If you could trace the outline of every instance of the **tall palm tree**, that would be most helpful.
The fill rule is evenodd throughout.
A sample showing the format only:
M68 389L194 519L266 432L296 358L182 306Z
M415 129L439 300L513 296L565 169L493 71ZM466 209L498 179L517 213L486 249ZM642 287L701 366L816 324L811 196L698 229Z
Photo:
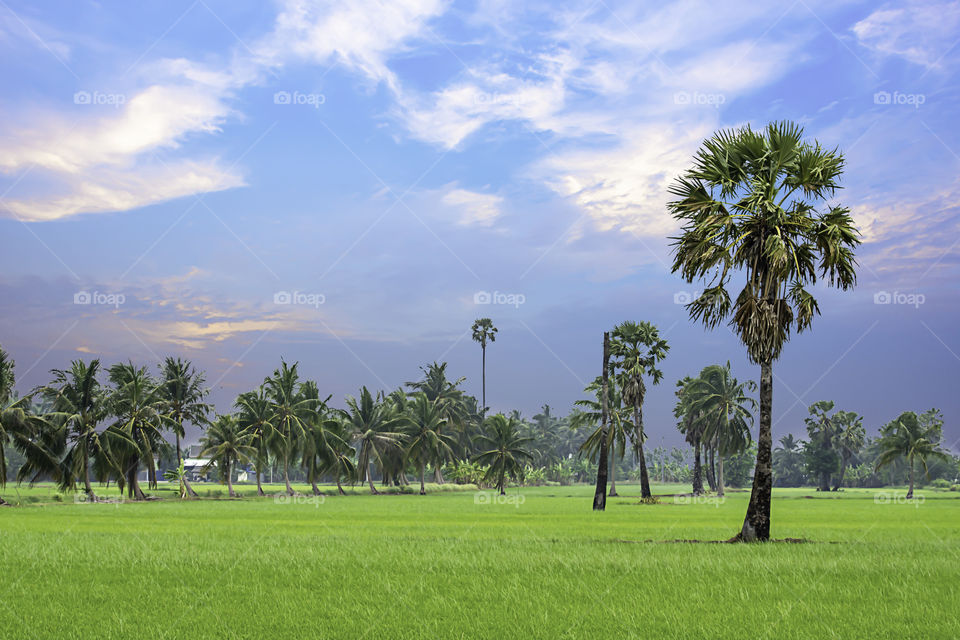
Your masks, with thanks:
M308 425L319 402L317 398L305 393L304 385L299 382L298 362L291 366L282 360L281 367L275 370L272 376L265 379L264 386L271 410L270 422L277 436L274 440L275 447L282 460L284 480L287 494L294 495L294 491L290 483L289 472L291 462L307 433Z
M362 483L366 478L372 495L379 494L373 483L372 473L374 464L380 464L382 469L386 455L401 449L405 437L403 431L407 424L408 418L396 409L394 402L376 400L365 385L360 392L359 401L350 396L346 397L347 410L343 414L351 433L351 437L358 447L357 464L358 480Z
M836 192L845 162L841 153L804 140L802 127L792 122L771 123L761 132L747 127L719 132L705 142L695 156L693 164L669 189L676 199L667 206L682 226L682 234L674 240L673 272L680 272L687 282L705 280L703 293L686 306L691 318L713 328L728 318L732 329L746 347L750 360L761 366L758 450L751 496L745 519L737 540L769 540L772 482L771 447L773 365L792 332L809 329L820 308L807 287L820 277L844 291L855 286L856 276L854 251L861 241L848 208L824 202ZM727 290L734 272L744 271L745 284L733 302Z
M51 371L53 381L39 390L53 410L50 416L52 429L43 438L46 449L59 458L58 469L42 469L43 465L35 460L37 471L46 470L57 479L61 491L75 490L77 481L82 480L87 499L91 501L97 500L91 482L90 460L92 456L103 455L108 463L112 460L107 451L102 431L97 428L107 416L107 394L98 377L101 370L101 363L97 358L88 364L80 360L73 361L67 370L55 369Z
M156 488L156 456L162 449L165 443L161 432L162 422L160 417L161 400L157 383L150 375L146 367L136 367L131 363L120 364L109 367L109 378L114 387L109 399L110 414L116 417L114 438L124 437L128 442L119 445L123 456L117 461L128 488L129 496L141 501L146 498L140 486L138 478L140 465L145 463L147 467L149 488ZM111 445L104 450L109 452L118 445Z
M234 406L237 411L236 415L240 427L251 434L251 444L257 451L252 462L255 470L258 496L263 497L265 493L261 484L263 473L269 464L270 444L277 436L272 420L274 413L270 402L262 385L255 390L241 393L238 397Z
M855 457L864 446L866 437L861 416L854 412L840 411L836 416L838 428L835 438L835 444L840 453L841 465L838 479L833 490L837 492L843 485L846 470L851 459Z
M932 409L919 416L913 412L904 412L895 420L881 428L881 436L880 443L881 453L877 461L875 471L902 457L907 460L909 471L909 487L906 499L913 498L915 479L915 462L919 460L926 474L928 472L927 461L930 457L948 461L952 460L939 446L942 436L942 416L938 410Z
M205 386L205 374L195 369L190 362L168 356L160 366L162 374L159 392L162 403L163 418L175 435L177 462L179 467L183 461L181 441L185 436L184 423L189 422L197 426L202 426L206 424L210 406L203 401L209 391ZM190 485L189 479L184 475L182 480L186 493L194 498L197 494Z
M519 432L520 424L515 418L508 418L501 413L490 417L486 422L487 432L478 437L483 451L474 458L475 462L488 466L486 481L496 480L496 487L501 496L505 494L506 480L508 476L515 479L522 470L524 461L533 460L533 454L525 447L532 442L531 438L521 436Z
M30 396L18 397L15 391L15 363L1 347L0 350L0 488L5 488L7 479L6 445L11 442L14 447L27 455L28 460L43 460L42 469L55 469L58 463L46 450L37 444L37 437L48 425L42 417L31 411ZM7 504L1 497L0 505Z
M349 434L344 427L343 421L338 416L331 417L324 405L323 410L317 412L316 418L310 422L303 445L302 461L314 495L321 494L316 482L327 472L334 477L340 496L345 494L341 482L342 478L354 476L355 468L352 460L353 450L349 444Z
M571 427L577 429L585 427L594 427L594 429L581 444L577 453L584 454L591 460L599 459L602 440L605 433L609 463L610 497L617 497L615 478L616 461L624 457L627 439L634 428L629 416L629 408L623 406L622 396L615 380L608 380L607 389L607 425L603 425L603 404L602 399L603 380L601 375L588 385L583 391L595 394L596 399L582 399L573 403L577 408L571 417Z
M618 381L623 394L624 404L633 407L633 422L634 432L633 439L635 456L640 465L642 498L652 498L643 446L646 437L642 416L642 405L646 389L644 377L649 376L654 385L659 384L663 375L656 365L664 358L669 350L669 346L666 341L660 337L658 328L648 322L639 322L625 321L615 327L611 335L611 354L615 359L612 366L618 373Z
M700 496L704 494L702 465L701 458L703 435L705 425L698 411L692 407L693 393L692 393L694 378L687 376L677 382L677 390L675 394L678 399L673 413L678 420L678 428L685 437L686 442L694 448L694 467L692 477L692 492L694 496Z
M723 469L723 457L739 453L747 449L751 442L750 429L753 423L752 409L757 405L747 392L756 390L756 384L752 381L741 383L733 377L728 362L725 366L711 365L703 369L697 379L691 381L691 387L687 392L690 396L690 408L697 416L696 420L703 423L702 438L715 443L718 452L717 489L718 496L724 496Z
M210 459L203 469L207 473L214 465L218 468L221 480L227 484L229 497L238 497L233 487L232 474L237 465L248 462L256 455L256 450L251 444L252 434L242 429L234 416L229 414L217 416L201 440L202 451L200 455Z
M416 393L409 404L408 411L409 422L408 443L405 450L406 458L414 463L419 473L420 485L420 495L425 495L424 469L427 464L432 464L436 469L453 457L453 446L457 443L454 439L442 432L446 420L442 415L437 404L429 400L424 393Z
M472 324L472 339L476 342L480 344L482 352L482 403L481 412L485 413L487 409L485 390L485 355L487 344L495 342L496 334L498 330L493 324L491 319L487 318L479 318Z
M467 378L462 377L449 381L446 376L447 362L440 363L434 362L426 367L421 367L424 377L419 381L407 382L406 386L411 389L411 394L424 393L428 400L436 404L444 421L444 427L451 427L456 431L462 433L467 427L470 420L470 412L469 403L464 393L459 387ZM439 484L443 484L444 480L439 466L434 468L435 481ZM398 406L399 411L405 411L405 406Z

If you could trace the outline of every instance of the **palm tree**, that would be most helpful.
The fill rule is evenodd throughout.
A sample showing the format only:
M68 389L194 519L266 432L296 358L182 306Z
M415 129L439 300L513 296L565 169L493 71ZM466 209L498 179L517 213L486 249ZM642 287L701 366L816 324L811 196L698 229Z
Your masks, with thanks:
M345 495L341 482L342 477L352 477L356 470L352 460L353 451L348 442L349 437L342 420L336 417L330 417L325 407L323 411L318 411L315 419L309 424L303 446L302 461L314 495L321 494L316 482L326 473L330 473L335 479L339 495Z
M218 415L201 440L202 450L200 456L211 458L204 468L207 473L214 465L218 468L222 482L226 483L228 487L228 495L233 498L238 497L233 487L232 480L232 473L238 464L249 462L252 457L256 455L257 451L251 444L252 434L242 429L233 415Z
M615 370L619 369L619 384L623 394L624 405L633 406L633 425L635 430L633 438L635 455L640 465L642 498L652 498L643 446L646 436L643 425L642 408L645 392L644 376L649 375L653 384L659 384L663 374L655 365L664 358L669 350L669 346L666 341L660 337L658 329L651 323L625 321L615 327L611 335L611 355L616 359L612 365Z
M420 482L420 495L425 495L424 469L427 464L431 464L438 469L445 461L453 458L453 447L456 443L454 439L442 433L442 429L446 421L437 405L429 400L424 393L417 393L413 397L408 409L409 423L408 444L405 451L406 458L414 463L418 469Z
M479 318L472 324L472 339L481 345L482 355L482 404L481 413L485 413L487 409L485 390L485 353L488 342L493 343L495 339L498 329L493 324L491 319L487 318Z
M746 395L748 391L753 391L757 388L753 381L741 383L733 377L728 362L726 366L712 365L704 368L697 379L693 380L688 391L691 410L703 424L702 435L704 440L714 442L718 453L717 482L717 496L724 496L723 469L723 456L728 456L745 451L751 442L750 428L754 422L751 410L756 406L754 399Z
M5 488L7 479L7 465L5 448L8 442L26 454L28 459L43 460L42 469L56 469L57 462L36 442L36 438L47 425L45 420L31 411L30 397L18 397L14 389L15 383L15 363L1 347L0 350L0 488ZM4 500L0 497L0 505L7 505Z
M351 437L358 446L357 464L358 480L362 483L366 478L372 495L378 494L372 479L373 466L376 462L383 468L384 459L389 453L401 450L404 439L403 430L407 423L407 417L396 409L396 405L390 401L377 402L369 390L365 386L361 388L359 402L351 396L346 397L347 411L342 413L351 432Z
M290 366L283 360L280 368L275 370L272 376L265 379L264 386L271 410L270 422L277 436L273 442L283 462L283 472L287 495L294 495L289 476L290 463L307 432L307 426L318 404L318 399L304 393L304 385L299 383L298 362Z
M939 446L942 435L943 418L937 409L932 409L918 416L913 412L904 412L897 419L881 428L880 448L881 452L876 464L875 470L892 463L901 457L906 458L909 469L909 487L906 498L913 498L915 479L915 462L919 460L926 474L928 473L927 459L932 457L947 461L952 460Z
M523 462L533 459L533 454L524 447L532 442L531 438L520 436L519 431L519 422L514 418L508 418L501 413L489 418L486 422L489 434L482 434L479 438L482 448L489 447L474 458L475 462L489 467L485 475L487 483L496 478L496 487L501 496L505 494L505 482L507 475L515 479L522 470Z
M623 406L621 394L615 380L608 380L607 391L607 425L603 425L603 404L602 399L603 379L600 375L583 390L596 396L596 400L588 399L577 400L574 404L578 409L571 415L571 427L575 429L586 427L596 427L578 447L578 453L587 455L588 459L594 460L599 457L603 437L606 433L606 446L608 451L610 488L608 496L617 497L615 479L616 459L622 459L625 453L628 435L634 429L629 417L629 409Z
M43 436L44 446L50 454L60 459L56 469L43 469L43 462L33 460L36 471L47 471L57 479L60 489L66 491L75 490L77 481L82 478L88 501L96 501L91 482L90 458L101 454L109 461L110 457L105 451L105 443L98 426L107 416L107 395L98 378L102 365L97 358L88 364L80 360L72 361L69 370L54 369L50 372L54 380L39 391L50 404L52 411L50 415L51 430Z
M837 491L843 484L846 470L851 459L859 453L865 444L865 432L862 422L862 417L854 412L840 411L835 416L838 428L835 438L835 444L839 451L841 459L841 466L839 476L833 490Z
M258 496L263 497L265 493L262 488L261 482L263 473L269 463L269 445L276 437L276 431L271 421L274 414L270 401L266 396L264 388L260 386L256 390L241 393L235 403L236 415L240 427L251 434L251 445L258 451L252 460L256 476Z
M105 453L116 447L122 451L118 466L125 478L129 496L141 501L146 498L140 487L138 478L139 466L145 462L147 466L149 488L155 488L157 484L155 458L165 443L162 436L160 412L161 402L158 386L145 367L136 368L132 363L114 365L108 369L109 378L114 387L109 399L110 414L116 417L115 432L111 435L114 439L125 438L126 442L122 444L114 444L104 448Z
M809 417L804 419L810 439L805 449L806 465L809 472L818 478L818 491L829 492L831 476L836 472L840 458L834 449L834 442L838 428L837 419L839 412L832 416L828 415L834 408L834 401L817 401L808 407Z
M163 417L175 435L177 462L179 466L183 461L181 441L185 436L184 423L189 422L200 427L206 423L210 406L203 401L209 390L204 387L205 377L204 373L193 368L192 364L179 358L167 357L161 366L162 378L159 391L162 402ZM193 497L197 496L185 474L182 480L186 493Z
M845 162L841 153L803 140L803 129L792 122L771 123L761 132L748 127L718 132L705 142L694 158L693 166L669 189L677 199L667 205L682 226L682 236L675 238L673 272L680 272L687 282L705 280L703 293L686 306L691 318L713 329L728 318L732 329L746 347L750 359L761 367L758 451L750 502L738 540L769 540L772 481L771 448L773 365L794 329L799 332L809 329L820 308L806 287L815 283L818 275L843 291L854 287L856 279L854 250L861 241L848 208L829 203L821 212L816 208L836 192ZM733 302L727 289L734 272L743 270L746 283Z
M423 380L406 383L412 394L423 392L428 400L437 405L446 426L450 426L461 433L465 430L470 420L469 403L464 393L459 387L467 378L461 377L451 381L447 379L446 374L447 362L441 363L434 362L426 367L420 367L424 375ZM444 480L439 467L435 467L435 481L439 484L443 484ZM399 403L398 410L402 412L405 408L405 401L398 398L394 399Z
M674 411L674 416L679 419L678 428L685 437L686 442L694 448L694 465L692 481L692 492L694 496L700 496L704 494L703 479L701 456L703 433L705 425L698 411L692 408L693 393L691 392L694 379L687 376L677 382L677 390L675 394L678 398Z

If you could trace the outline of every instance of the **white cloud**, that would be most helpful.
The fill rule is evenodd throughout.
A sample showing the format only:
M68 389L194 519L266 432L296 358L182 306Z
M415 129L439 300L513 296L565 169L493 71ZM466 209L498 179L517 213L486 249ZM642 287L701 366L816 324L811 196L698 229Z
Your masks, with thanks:
M444 204L457 208L461 212L459 223L466 226L474 225L490 227L501 214L502 197L496 195L480 193L461 189L451 189L440 199Z
M852 30L861 45L883 55L900 56L916 64L928 67L934 67L956 42L957 33L960 28L960 2L922 2L912 1L903 6L887 6L877 10L853 26Z

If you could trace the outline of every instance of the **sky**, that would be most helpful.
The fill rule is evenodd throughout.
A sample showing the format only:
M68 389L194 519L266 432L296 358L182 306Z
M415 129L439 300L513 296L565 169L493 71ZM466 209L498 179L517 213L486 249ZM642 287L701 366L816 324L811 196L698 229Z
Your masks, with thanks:
M847 164L837 202L850 207L863 235L857 288L847 293L816 287L822 313L811 331L794 337L775 366L774 435L803 434L807 405L826 399L863 415L869 435L903 411L943 410L946 447L960 449L960 329L958 325L960 2L790 1L565 2L445 1L171 0L147 3L0 0L0 344L16 361L20 392L49 381L48 372L79 358L150 365L177 354L205 370L217 410L228 412L237 393L257 386L282 360L293 362L339 405L362 385L389 390L415 378L429 361L446 361L469 393L480 395L480 348L469 336L473 319L490 316L500 331L487 353L487 403L495 412L519 409L529 418L545 404L565 414L601 367L601 333L624 319L653 321L670 344L662 385L649 388L644 421L652 444L680 445L672 413L675 380L728 359L740 380L760 377L729 328L707 330L690 322L682 303L698 289L670 271L674 221L666 211L669 184L687 168L699 144L718 129L787 119L802 123L807 138L844 152Z

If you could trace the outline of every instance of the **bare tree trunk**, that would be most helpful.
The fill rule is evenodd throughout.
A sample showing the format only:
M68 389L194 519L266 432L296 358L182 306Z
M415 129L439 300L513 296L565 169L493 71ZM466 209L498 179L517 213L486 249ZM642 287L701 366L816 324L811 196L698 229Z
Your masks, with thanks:
M912 499L914 492L914 465L913 460L911 457L909 460L909 486L908 491L906 495L906 499Z
M84 477L85 491L88 501L96 501L97 498L92 488L90 473L90 460L89 456L90 442L90 437L86 436L86 443L84 453Z
M706 470L705 468L708 483L710 490L715 492L717 488L716 484L714 458L714 450L712 444L708 442L705 446L705 456Z
M289 463L288 462L289 454L285 449L283 460L283 472L287 495L294 495L294 491L291 485L289 478L289 470L288 472Z
M768 359L761 364L760 399L760 412L757 459L749 505L739 537L743 541L768 541L770 536L770 520L772 489L772 396L773 386L772 361Z
M255 470L256 475L257 487L257 495L261 497L265 496L265 493L262 488L261 481L261 471L259 465Z
M652 497L649 481L649 479L643 446L643 437L642 414L639 402L634 402L634 416L636 431L636 446L639 459L641 476L641 498L648 498Z
M441 485L445 483L440 466L438 464L435 468L435 482Z
M723 497L724 495L723 464L723 456L718 453L717 460L717 487L718 485L717 493L718 497Z
M321 495L321 492L317 486L316 479L315 475L311 474L311 481L312 493L314 496Z
M139 464L135 462L128 473L129 496L138 501L141 501L147 499L139 484L138 475Z
M232 498L238 497L233 487L232 480L232 476L231 463L227 462L224 470L226 474L227 483L228 487L228 495Z
M367 477L371 494L378 495L379 493L375 487L372 478L373 462L369 462L369 467L367 473Z
M340 477L339 472L336 477L336 482L339 496L340 495L346 495L346 494L342 486Z
M422 463L420 466L420 475L419 473L420 481L420 495L426 495L425 489L424 476L424 466Z
M609 473L611 484L610 490L608 494L609 497L618 497L615 484L615 477L616 465L615 456L611 456L610 465L610 473Z
M608 467L608 448L607 444L608 414L608 369L610 353L609 338L609 332L603 332L603 353L601 413L601 434L598 469L595 494L593 504L593 511L604 511L606 502L606 491Z
M693 476L693 495L698 496L703 495L704 491L702 478L701 457L701 442L699 438L696 438L694 447L695 453Z
M195 490L193 490L188 478L184 474L183 481L187 494L191 497L197 497L198 495ZM183 460L180 437L177 433L176 438L176 444L178 467L183 463Z

